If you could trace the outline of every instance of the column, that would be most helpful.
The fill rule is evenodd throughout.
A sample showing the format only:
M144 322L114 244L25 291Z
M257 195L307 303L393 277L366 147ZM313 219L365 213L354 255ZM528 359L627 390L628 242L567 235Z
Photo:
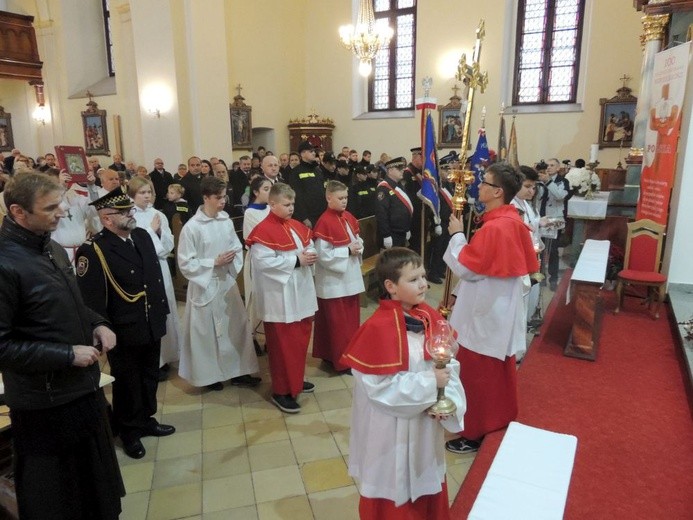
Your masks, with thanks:
M192 153L204 157L218 156L230 157L231 147L230 106L229 70L226 41L226 34L230 29L227 25L224 0L208 0L204 2L185 0L183 7L185 30L189 95L190 121L192 132ZM253 45L248 42L249 48Z
M174 47L174 28L172 20L171 3L167 0L149 0L145 2L130 2L130 22L132 26L132 46L135 62L138 95L132 99L133 106L137 107L142 131L142 158L148 166L155 157L161 157L170 172L180 162L182 155L181 112L178 96L178 85ZM125 85L127 91L132 85Z
M643 61L641 71L641 83L638 98L631 151L626 159L627 169L626 182L623 194L624 202L636 204L639 196L643 152L649 116L652 79L655 55L661 50L665 31L669 18L669 14L647 14L641 18L644 32L641 38L643 45Z

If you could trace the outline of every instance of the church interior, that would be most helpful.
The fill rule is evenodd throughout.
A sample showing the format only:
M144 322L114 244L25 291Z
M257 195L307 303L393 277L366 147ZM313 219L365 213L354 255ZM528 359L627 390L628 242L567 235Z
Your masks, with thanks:
M35 158L61 145L88 147L87 122L97 118L104 127L91 155L107 166L116 154L150 170L157 157L171 173L191 156L223 158L228 165L261 146L277 155L294 151L307 132L319 137L326 150L371 150L374 162L382 153L409 158L411 147L421 146L421 111L414 106L425 96L434 99L433 117L438 141L444 141L442 111L461 99L470 112L468 150L460 150L461 139L438 143L438 157L455 150L471 157L483 126L489 147L497 152L501 123L514 129L514 148L519 164L533 165L554 158L571 163L582 158L598 175L609 202L601 219L576 218L572 242L564 244L559 288L544 291L541 304L545 318L558 314L570 289L566 269L574 268L584 240L615 240L625 249L627 224L640 216L641 174L648 157L646 137L656 54L689 42L693 33L693 2L687 0L577 0L583 16L567 102L518 103L519 4L558 4L562 1L375 0L376 19L381 5L401 4L414 10L411 101L402 109L373 110L372 78L359 73L359 59L339 41L339 27L355 20L361 2L353 0L0 0L0 121L11 138L0 149L7 156L14 147ZM174 373L158 388L158 419L177 428L175 436L143 439L148 454L140 460L131 459L115 444L126 488L121 518L129 520L357 519L359 491L347 472L353 377L332 372L308 354L306 373L317 389L301 397L302 414L287 417L267 400L269 372L266 354L259 358L263 383L255 389L228 387L217 393L194 388ZM687 439L691 437L691 386L693 366L693 271L687 261L693 256L693 204L687 203L693 196L693 65L688 51L680 105L680 131L665 209L666 238L661 251L661 273L665 275L667 296L657 323L630 297L620 314L613 314L616 299L612 290L600 297L605 332L590 361L570 359L581 367L595 365L610 347L605 337L628 343L630 331L616 320L638 320L664 327L677 386ZM466 518L493 455L482 451L480 455L446 453L448 489L453 518ZM565 518L674 518L693 503L691 473L676 476L682 490L670 512L657 498L621 498L658 505L661 516L622 516L617 508L578 516L569 492ZM457 77L461 54L470 62L475 56L489 83L474 92L473 104L465 104L470 90ZM16 69L17 60L2 56L23 47L16 25L24 23L34 35L34 65ZM609 106L631 106L634 122L626 134L609 134ZM443 295L441 285L432 285L426 300L436 307ZM484 21L485 35L480 52L473 54L480 19ZM586 333L590 337L603 324L590 313ZM378 304L370 298L360 312L363 322ZM690 451L673 471L693 467ZM528 335L528 357L534 341L543 341L544 334ZM468 472L476 464L478 483L469 483ZM242 117L235 136L234 118Z

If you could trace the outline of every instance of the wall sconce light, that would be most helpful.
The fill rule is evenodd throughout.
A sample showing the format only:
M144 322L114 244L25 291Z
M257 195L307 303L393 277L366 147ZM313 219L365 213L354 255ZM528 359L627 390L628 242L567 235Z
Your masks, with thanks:
M154 83L145 87L142 91L140 96L142 108L149 114L154 117L160 119L162 115L169 111L173 105L173 96L169 87L162 83Z
M35 122L40 124L44 126L48 122L50 117L48 109L43 105L37 106L32 115Z
M32 114L33 120L44 126L50 119L50 114L48 110L45 106L44 85L42 80L34 80L28 83L34 87L37 105L38 105Z

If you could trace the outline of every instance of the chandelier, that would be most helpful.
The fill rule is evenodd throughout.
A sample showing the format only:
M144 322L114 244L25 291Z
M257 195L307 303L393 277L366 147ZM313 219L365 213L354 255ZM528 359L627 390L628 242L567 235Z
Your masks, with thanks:
M339 28L339 32L341 43L359 59L359 73L363 76L369 76L372 70L371 62L381 48L388 46L394 33L393 29L384 23L375 24L374 12L371 0L360 0L356 26L350 25L344 25Z

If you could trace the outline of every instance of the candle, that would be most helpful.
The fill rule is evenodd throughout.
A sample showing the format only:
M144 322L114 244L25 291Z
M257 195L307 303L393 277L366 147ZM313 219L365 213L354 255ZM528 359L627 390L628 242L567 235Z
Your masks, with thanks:
M593 163L597 162L598 157L599 145L597 144L592 144L590 148L590 158L589 163Z

